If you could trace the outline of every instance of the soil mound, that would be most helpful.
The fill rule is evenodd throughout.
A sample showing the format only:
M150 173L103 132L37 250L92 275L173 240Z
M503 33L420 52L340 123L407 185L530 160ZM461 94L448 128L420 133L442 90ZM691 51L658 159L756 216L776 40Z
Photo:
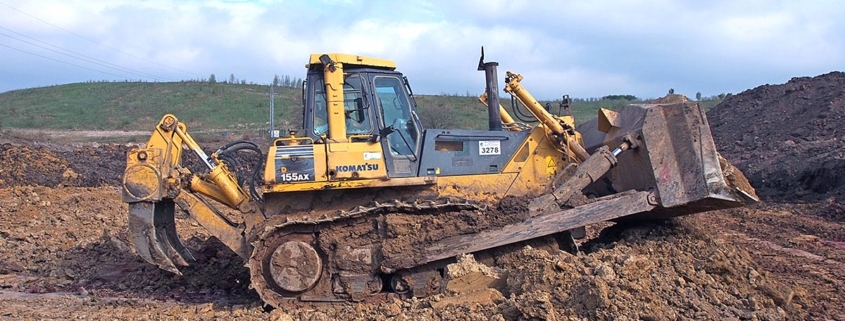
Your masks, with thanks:
M842 147L845 140L845 72L832 72L821 76L793 78L785 84L760 86L735 95L730 95L707 113L716 143L721 153L743 171L764 199L772 201L811 201L833 197L845 197L845 152Z
M624 320L721 319L762 319L775 320L803 315L804 295L774 280L758 268L746 252L720 240L712 239L696 227L699 223L691 218L644 226L616 226L605 229L600 237L586 245L584 253L577 255L527 246L498 254L492 263L506 276L506 283L497 288L504 296L485 301L442 295L420 300L393 301L372 305L354 305L321 309L326 319L343 318L461 320L478 319L503 320ZM297 319L307 319L313 311L290 310L273 312Z
M319 312L323 320L359 318L375 320L406 319L437 319L450 320L491 319L506 320L538 318L552 320L581 319L681 319L686 318L779 319L804 315L805 294L781 285L755 264L745 251L709 236L695 227L702 225L695 217L638 227L616 226L603 229L601 235L583 246L584 252L574 255L538 244L500 249L478 261L497 270L503 281L495 285L497 292L478 291L462 295L439 295L425 299L397 300L373 304L348 303L315 309L297 308L272 311L271 317L308 320ZM188 304L192 302L214 302L227 311L261 315L261 301L248 287L248 273L237 256L211 237L198 225L187 219L177 219L177 229L199 261L183 271L186 275L176 276L144 262L133 253L125 230L127 210L116 187L82 188L14 187L0 189L0 221L8 223L0 225L0 256L10 259L0 262L0 289L28 294L71 293L83 300L108 297L149 299ZM55 309L21 309L19 317L38 310L47 318L68 317L68 309L80 303L75 302L53 302ZM96 313L116 313L129 316L137 307L127 306L114 309L104 302ZM473 297L486 294L490 299Z
M4 164L0 170L0 186L33 186L56 187L89 187L112 186L120 185L125 164L125 155L129 148L123 145L109 144L97 144L81 146L41 145L22 145L10 143L0 144L0 164Z
M17 146L10 144L4 144L0 146L0 164L4 164L0 171L0 186L8 186L37 185L55 187L63 183L67 183L79 177L78 174L72 171L68 165L67 161L53 152L38 148L31 148L27 146Z
M122 202L117 187L83 188L57 188L24 186L0 189L0 234L0 257L6 258L0 263L0 289L29 293L80 292L161 299L179 299L185 301L205 301L215 296L230 295L228 302L254 301L259 298L248 287L248 272L239 258L216 239L209 239L202 228L183 218L177 223L181 235L199 262L186 269L184 278L164 271L144 262L133 252L126 227L128 206Z
M0 143L0 182L0 187L39 186L55 188L60 187L88 187L121 186L124 169L126 168L126 156L132 144L89 144L63 145L52 143ZM231 169L239 173L239 177L246 179L250 177L251 170L261 158L255 153L244 151L236 153L234 158L230 159ZM183 165L195 173L202 173L207 171L206 165L193 153L186 151L189 155L183 156ZM210 156L217 148L205 148L205 152Z

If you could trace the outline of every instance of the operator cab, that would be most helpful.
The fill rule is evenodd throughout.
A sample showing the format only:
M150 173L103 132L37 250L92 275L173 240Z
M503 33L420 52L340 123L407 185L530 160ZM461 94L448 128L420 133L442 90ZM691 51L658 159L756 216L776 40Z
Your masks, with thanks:
M303 89L303 128L299 137L279 138L268 152L271 158L266 164L265 173L266 192L295 191L304 189L381 187L434 184L438 176L461 176L520 172L529 160L530 151L537 145L530 145L527 137L536 131L472 130L450 129L423 129L421 121L416 112L416 104L406 78L396 70L393 61L343 54L314 54L309 61L307 77ZM545 171L555 171L557 166L555 161L544 161L545 168L537 175L546 175ZM533 141L542 141L544 130L539 129ZM288 183L305 183L300 188ZM515 163L506 169L508 162Z
M305 104L303 119L303 134L311 138L315 143L356 142L381 142L385 164L389 177L412 177L417 176L422 139L422 127L421 122L415 111L415 103L406 78L388 61L362 61L361 66L345 62L342 67L342 111L344 133L340 137L330 135L332 120L329 113L332 98L339 96L327 91L333 91L331 86L326 87L325 64L309 64L304 90Z

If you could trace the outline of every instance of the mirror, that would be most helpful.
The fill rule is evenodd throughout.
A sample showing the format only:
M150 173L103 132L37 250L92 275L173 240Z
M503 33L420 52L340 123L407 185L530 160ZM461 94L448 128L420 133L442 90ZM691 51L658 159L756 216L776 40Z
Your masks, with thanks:
M364 115L364 110L363 99L359 97L355 99L355 104L356 108L355 112L357 113L357 119L356 121L360 123L363 122L365 116Z

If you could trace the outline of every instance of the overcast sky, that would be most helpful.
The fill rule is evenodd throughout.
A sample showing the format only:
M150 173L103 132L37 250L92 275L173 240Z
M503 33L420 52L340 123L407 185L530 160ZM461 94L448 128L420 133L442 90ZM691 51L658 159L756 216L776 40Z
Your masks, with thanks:
M485 74L476 70L481 45L485 46L487 61L499 61L501 78L508 69L525 75L524 85L540 99L554 99L565 93L575 97L596 97L612 94L630 94L645 98L661 97L671 88L692 98L699 91L705 96L739 92L761 85L786 83L792 77L813 76L845 68L845 5L838 1L737 1L731 0L687 1L635 0L627 1L498 1L494 0L372 1L339 0L291 1L41 0L0 0L0 91L96 80L176 81L186 79L207 79L213 72L220 81L232 75L253 83L270 83L274 75L303 77L309 53L339 52L393 59L409 79L416 93L482 93Z

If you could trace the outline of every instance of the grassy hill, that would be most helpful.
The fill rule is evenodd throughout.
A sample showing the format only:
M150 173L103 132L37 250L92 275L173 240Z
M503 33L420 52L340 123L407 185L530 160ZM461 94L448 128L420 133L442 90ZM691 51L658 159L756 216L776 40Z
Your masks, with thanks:
M219 129L255 128L264 127L269 113L269 87L256 85L214 84L194 82L160 83L137 83L80 83L20 90L0 94L0 111L2 118L0 126L20 128L95 130L147 130L166 113L173 113L192 126ZM276 110L281 114L290 114L298 105L298 90L290 88L277 88L276 99Z
M95 130L148 131L165 113L172 113L188 124L191 132L225 132L235 134L262 135L268 126L269 108L269 86L258 85L194 82L153 83L137 82L113 83L92 82L61 85L12 91L0 94L0 128L20 128L50 130ZM487 112L475 97L417 95L417 100L421 115L427 112L448 113L453 126L470 129L481 129L487 127ZM300 88L277 87L275 91L276 127L280 130L299 126L300 100ZM572 109L579 123L594 118L599 107L612 108L641 101L583 99L574 101ZM510 99L504 94L502 103L510 110ZM709 107L719 102L711 99L704 102ZM552 102L552 111L558 111L557 102Z

